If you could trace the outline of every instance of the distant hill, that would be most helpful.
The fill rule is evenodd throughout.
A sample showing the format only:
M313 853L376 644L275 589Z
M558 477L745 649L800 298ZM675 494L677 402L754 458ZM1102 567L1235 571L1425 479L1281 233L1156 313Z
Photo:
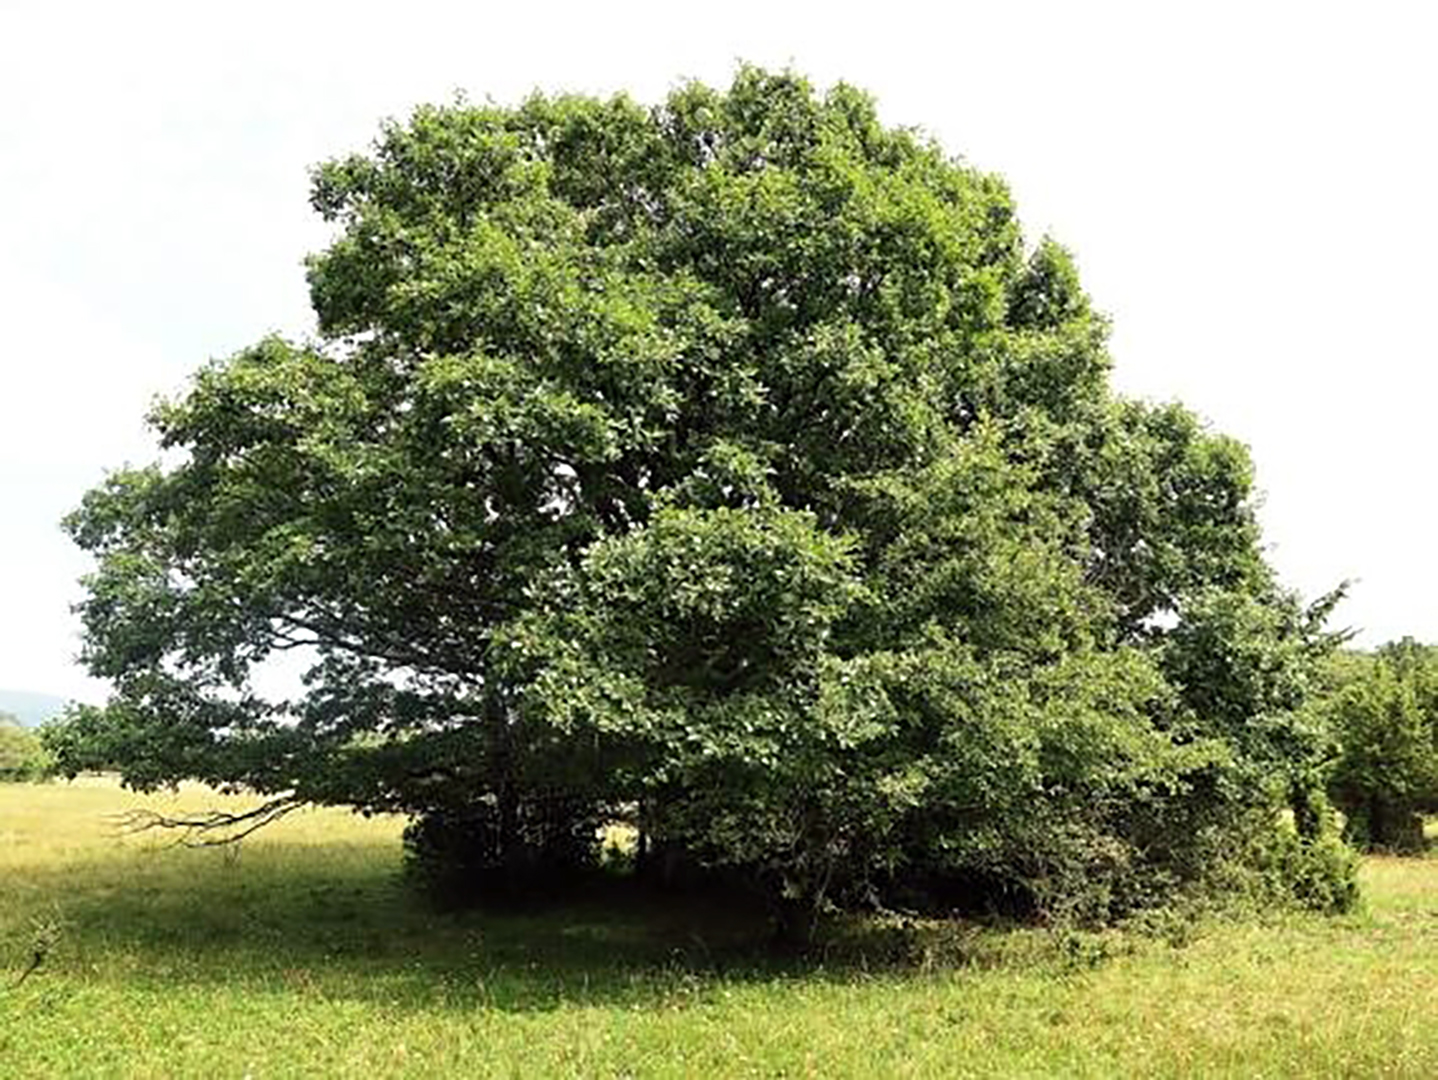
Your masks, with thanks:
M22 691L0 690L0 713L8 713L14 716L27 726L36 726L63 710L67 703L67 699L52 695Z

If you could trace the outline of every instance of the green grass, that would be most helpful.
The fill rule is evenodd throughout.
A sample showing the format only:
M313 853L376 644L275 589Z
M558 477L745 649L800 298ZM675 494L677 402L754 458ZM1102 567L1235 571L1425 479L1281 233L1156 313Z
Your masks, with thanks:
M297 815L244 842L238 852L178 849L153 834L118 836L107 814L141 802L106 783L0 787L0 1077L107 1076L283 1077L292 1076L1438 1076L1438 860L1371 859L1363 869L1368 905L1360 916L1210 927L1180 945L1132 935L989 931L963 926L919 940L906 967L878 960L899 938L876 934L803 966L767 962L746 946L756 929L741 916L658 902L618 908L599 896L532 913L439 916L416 904L397 881L400 823L325 811ZM38 934L54 942L42 966L16 987ZM228 801L201 790L186 790L170 803L193 807Z

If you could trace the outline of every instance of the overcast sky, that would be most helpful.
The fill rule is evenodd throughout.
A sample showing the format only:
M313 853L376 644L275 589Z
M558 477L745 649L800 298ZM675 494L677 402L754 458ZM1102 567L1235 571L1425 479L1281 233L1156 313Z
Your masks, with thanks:
M1008 178L1029 233L1049 232L1075 252L1088 291L1114 321L1115 382L1125 393L1183 401L1251 446L1265 498L1262 514L1272 559L1288 582L1312 597L1347 577L1359 579L1338 617L1374 643L1405 634L1438 641L1438 595L1428 471L1438 442L1433 316L1438 286L1438 153L1434 147L1438 6L1431 3L902 3L544 4L82 3L0 1L0 686L96 699L104 691L76 666L75 579L87 568L56 522L107 469L153 456L140 417L154 394L175 391L205 359L227 355L273 330L302 335L311 326L300 260L327 236L307 207L307 167L370 142L380 120L455 94L512 102L530 90L622 91L652 103L685 77L726 85L738 59L798 69L823 86L841 78L875 93L886 122L922 126L953 152Z

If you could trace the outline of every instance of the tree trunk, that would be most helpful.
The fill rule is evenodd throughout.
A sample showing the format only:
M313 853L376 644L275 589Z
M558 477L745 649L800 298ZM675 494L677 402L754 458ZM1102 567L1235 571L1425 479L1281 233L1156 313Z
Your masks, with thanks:
M500 703L492 701L489 711L493 741L492 748L497 805L498 849L502 886L505 891L513 893L521 888L525 854L520 819L520 800L516 774L513 740L508 717Z
M1386 818L1382 804L1376 795L1370 795L1368 802L1368 844L1371 849L1385 849L1388 844L1388 831L1386 825Z
M1292 786L1290 800L1294 816L1294 824L1299 837L1306 841L1314 841L1321 835L1323 824L1322 805L1313 790L1296 781Z
M781 897L776 900L773 909L774 921L773 946L780 952L799 954L806 952L813 944L819 924L819 905L807 897Z

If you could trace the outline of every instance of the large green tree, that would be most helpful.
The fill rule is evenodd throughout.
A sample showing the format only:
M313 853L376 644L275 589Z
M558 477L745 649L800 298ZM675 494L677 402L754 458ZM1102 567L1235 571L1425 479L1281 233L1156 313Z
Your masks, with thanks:
M69 519L72 536L99 560L83 607L90 669L116 685L108 708L75 713L51 738L67 768L113 760L141 787L189 777L269 792L282 807L310 800L419 814L416 843L433 857L511 878L585 856L598 817L634 814L650 849L696 867L727 867L802 922L827 901L902 897L1113 913L1203 875L1203 867L1308 776L1319 741L1303 719L1304 684L1321 635L1261 559L1247 452L1179 408L1122 401L1107 388L1106 330L1061 246L1025 243L1006 186L912 132L882 127L869 97L844 85L819 96L802 78L744 67L726 92L691 83L651 109L625 98L533 97L517 107L429 106L386 128L370 151L316 169L311 200L337 236L308 266L320 337L305 344L270 338L200 372L187 393L151 414L168 464L117 472ZM290 651L314 657L302 694L266 701L251 686L254 667Z

